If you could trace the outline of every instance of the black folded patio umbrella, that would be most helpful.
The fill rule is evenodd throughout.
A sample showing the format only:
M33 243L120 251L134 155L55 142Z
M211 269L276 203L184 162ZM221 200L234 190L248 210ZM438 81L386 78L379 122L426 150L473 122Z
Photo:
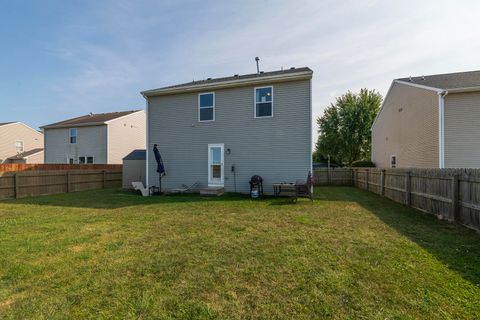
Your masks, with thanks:
M161 194L161 182L162 176L166 175L166 173L162 159L162 158L156 144L154 144L153 150L157 164L157 171L159 174L159 190Z

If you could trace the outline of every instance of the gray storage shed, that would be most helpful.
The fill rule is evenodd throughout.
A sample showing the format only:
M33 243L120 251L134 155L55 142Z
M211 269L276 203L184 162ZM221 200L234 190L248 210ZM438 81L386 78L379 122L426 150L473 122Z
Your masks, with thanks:
M123 175L122 184L123 188L128 189L132 189L132 182L141 181L145 186L146 154L146 150L142 149L136 149L123 158Z

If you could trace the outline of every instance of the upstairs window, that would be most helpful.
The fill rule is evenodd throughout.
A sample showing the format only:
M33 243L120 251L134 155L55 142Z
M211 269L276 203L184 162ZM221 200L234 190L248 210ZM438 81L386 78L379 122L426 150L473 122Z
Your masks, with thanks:
M22 153L24 150L24 146L23 141L16 141L15 144L16 153L19 154L17 153Z
M268 117L273 117L273 87L265 87L255 88L255 118Z
M199 95L199 120L200 122L209 121L214 121L215 119L215 94L213 93L202 93L200 94Z
M71 144L75 144L77 141L77 130L76 128L73 128L69 129L69 139Z
M392 155L391 157L390 166L392 168L396 168L397 166L397 160L396 155Z

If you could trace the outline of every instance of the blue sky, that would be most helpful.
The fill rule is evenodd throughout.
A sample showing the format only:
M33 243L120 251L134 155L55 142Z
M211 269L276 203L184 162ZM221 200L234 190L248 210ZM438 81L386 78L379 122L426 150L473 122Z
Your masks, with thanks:
M144 108L145 103L138 91L204 78L255 72L254 56L261 57L261 69L266 71L295 66L308 66L314 70L313 95L314 116L319 116L334 98L348 90L356 91L363 87L377 90L385 94L393 78L480 69L480 50L478 13L480 9L480 2L473 1L232 1L21 1L0 0L0 122L18 120L35 127L83 114Z

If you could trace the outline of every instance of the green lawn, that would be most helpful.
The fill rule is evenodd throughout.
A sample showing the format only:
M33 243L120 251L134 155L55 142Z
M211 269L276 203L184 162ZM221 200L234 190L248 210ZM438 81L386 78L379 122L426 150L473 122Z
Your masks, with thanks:
M281 199L251 200L241 195L228 195L217 198L205 198L195 195L145 198L118 190L102 190L0 202L0 318L13 319L90 319L108 318L151 319L308 319L321 318L344 319L480 319L480 235L463 227L446 223L365 191L346 187L321 187L316 189L315 203L301 199L297 204Z

